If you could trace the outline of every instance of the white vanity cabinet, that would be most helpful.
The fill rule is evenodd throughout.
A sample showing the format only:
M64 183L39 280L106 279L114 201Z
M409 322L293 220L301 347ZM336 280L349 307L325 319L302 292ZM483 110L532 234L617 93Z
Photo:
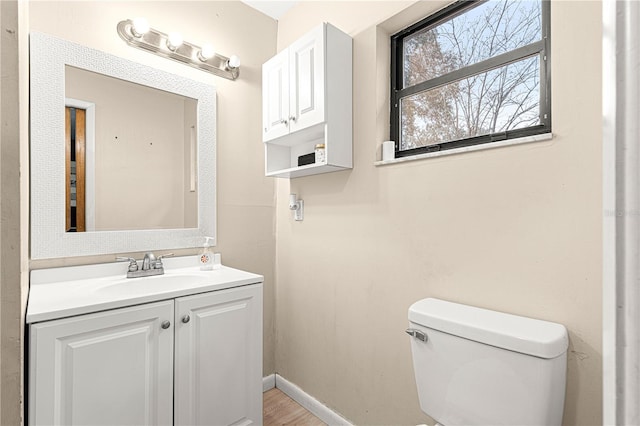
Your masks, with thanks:
M33 425L238 425L262 424L262 282L253 284L207 292L123 308L29 324L29 405L28 424Z
M323 23L263 64L263 140L265 148L266 176L294 177L347 169L352 167L352 39L346 34L329 24ZM313 153L316 144L325 144L326 161L298 166L298 156Z

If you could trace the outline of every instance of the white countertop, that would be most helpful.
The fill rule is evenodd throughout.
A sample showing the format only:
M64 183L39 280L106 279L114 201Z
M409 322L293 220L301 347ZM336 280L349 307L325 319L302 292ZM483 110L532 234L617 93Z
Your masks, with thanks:
M198 264L198 255L163 259L165 274L158 276L126 279L126 274L128 263L124 262L32 270L30 276L30 288L26 319L26 323L32 323L163 300L183 296L264 282L263 276L236 269L223 266L219 269L210 271L200 271Z

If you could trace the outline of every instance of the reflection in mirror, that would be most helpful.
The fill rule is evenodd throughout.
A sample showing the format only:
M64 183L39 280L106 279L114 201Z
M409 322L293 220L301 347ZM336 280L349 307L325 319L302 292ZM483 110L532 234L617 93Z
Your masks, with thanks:
M31 259L41 259L139 252L201 247L204 236L216 237L216 89L211 84L187 78L41 33L31 32L29 41L30 99L30 211ZM147 110L156 105L140 96L127 100L123 94L141 86L180 96L183 101L192 100L197 112L182 110L184 115L195 114L197 124L193 128L181 121L180 130L174 132L184 151L171 146L172 155L187 166L182 169L183 175L175 174L165 180L170 168L156 148L164 147L170 142L160 142L167 131L160 130L164 125L161 113L156 113L156 123L149 128L129 131L130 120L141 121ZM85 111L84 140L85 230L90 232L67 232L72 226L66 226L66 195L65 106ZM97 100L88 92L66 92L66 74L72 67L134 84L127 89L119 89L117 112L125 113L105 127L106 143L104 149L96 138L105 121L100 111L105 101ZM183 218L165 222L172 208L185 209ZM168 192L176 180L189 188L187 193ZM83 136L78 134L80 119L75 115L74 143ZM143 213L134 212L134 202L139 202L139 206L154 206ZM197 205L197 212L188 210L189 199ZM111 158L103 167L99 164L103 154ZM99 201L103 194L114 197L105 202ZM86 85L100 89L105 82ZM201 183L206 183L206 192L196 188ZM125 176L125 169L133 171L134 175ZM101 178L101 166L108 178ZM76 164L76 184L80 181ZM71 155L69 151L69 169L71 169ZM158 200L167 201L160 206Z
M198 203L196 187L197 165L197 100L191 98L66 65L65 70L65 228L67 232L192 228L198 227Z

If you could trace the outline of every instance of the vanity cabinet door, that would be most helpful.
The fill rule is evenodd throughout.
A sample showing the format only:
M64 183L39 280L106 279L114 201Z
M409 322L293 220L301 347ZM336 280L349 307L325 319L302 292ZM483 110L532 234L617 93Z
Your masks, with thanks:
M28 424L35 425L172 425L173 373L173 330L174 302L172 300L39 323L30 325L29 376L29 405Z
M180 298L176 299L175 362L175 425L241 425L262 424L262 283Z
M325 40L325 26L321 25L289 46L290 101L289 99L290 124L289 128L291 132L303 129L325 121Z

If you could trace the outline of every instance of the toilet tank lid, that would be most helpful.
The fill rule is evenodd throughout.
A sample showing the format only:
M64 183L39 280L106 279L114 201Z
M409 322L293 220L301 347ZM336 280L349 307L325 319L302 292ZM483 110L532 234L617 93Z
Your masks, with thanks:
M456 303L449 302L433 298L427 298L414 303L409 309L409 321L430 328L467 339L521 353L548 359L557 357L565 353L568 347L567 329L561 324L503 313Z

